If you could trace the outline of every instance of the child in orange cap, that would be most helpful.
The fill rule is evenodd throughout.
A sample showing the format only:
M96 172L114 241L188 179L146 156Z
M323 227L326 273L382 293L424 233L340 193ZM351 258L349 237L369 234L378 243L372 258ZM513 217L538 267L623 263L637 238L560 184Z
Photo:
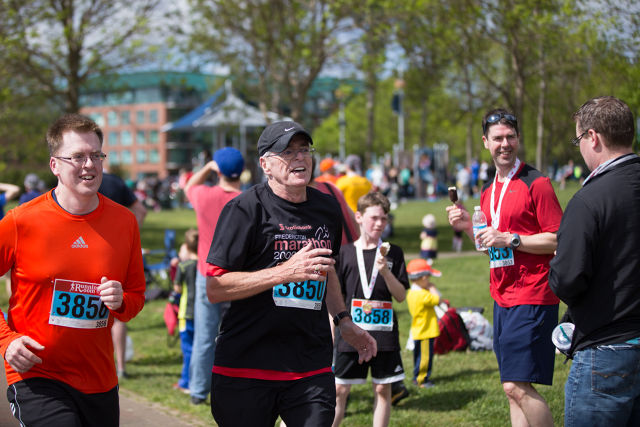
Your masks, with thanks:
M407 304L412 317L411 332L414 342L414 359L413 382L422 388L429 388L435 386L430 380L432 368L434 342L439 333L438 321L434 307L440 303L440 293L435 286L429 279L430 276L441 277L441 272L434 269L425 259L413 259L407 266L407 272L411 283L411 287L407 294Z

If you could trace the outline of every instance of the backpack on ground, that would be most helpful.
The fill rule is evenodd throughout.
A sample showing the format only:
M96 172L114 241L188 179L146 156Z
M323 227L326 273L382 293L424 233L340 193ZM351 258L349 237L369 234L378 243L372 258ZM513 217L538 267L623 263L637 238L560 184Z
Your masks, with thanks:
M463 351L468 348L470 341L469 334L461 317L453 307L449 307L442 317L438 321L440 331L440 335L435 339L434 346L434 354L445 354L451 351Z
M457 309L458 312L462 318L469 334L470 339L469 348L474 351L483 350L493 350L493 329L489 321L482 315L480 311L476 311Z

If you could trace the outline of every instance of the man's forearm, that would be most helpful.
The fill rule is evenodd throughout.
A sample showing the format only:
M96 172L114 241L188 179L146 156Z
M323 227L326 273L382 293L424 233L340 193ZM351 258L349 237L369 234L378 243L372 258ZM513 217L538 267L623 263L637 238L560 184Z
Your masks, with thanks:
M342 294L339 280L334 268L332 268L328 271L327 278L327 291L326 300L327 308L331 317L332 317L341 312L346 310L346 308L343 295Z

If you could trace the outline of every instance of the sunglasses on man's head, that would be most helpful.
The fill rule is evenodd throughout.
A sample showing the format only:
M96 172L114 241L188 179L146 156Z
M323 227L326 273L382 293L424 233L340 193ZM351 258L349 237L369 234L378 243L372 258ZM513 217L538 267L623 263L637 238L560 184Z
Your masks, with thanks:
M514 115L506 113L495 113L487 117L483 126L483 134L486 133L487 127L491 124L497 123L503 118L509 122L513 123L517 128L517 119Z

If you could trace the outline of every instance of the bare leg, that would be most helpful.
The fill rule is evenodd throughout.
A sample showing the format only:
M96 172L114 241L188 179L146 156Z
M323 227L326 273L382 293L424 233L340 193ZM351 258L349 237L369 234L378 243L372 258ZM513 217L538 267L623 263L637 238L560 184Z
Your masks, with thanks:
M346 384L336 384L336 401L335 416L334 421L332 425L334 427L338 427L344 418L347 398L348 398L351 386Z
M511 420L512 426L522 426L540 427L553 426L553 418L549 408L546 402L530 383L520 382L503 382L503 389L509 401Z
M373 384L375 400L374 400L373 423L372 422L373 427L385 427L389 424L391 409L391 384Z
M116 357L116 366L119 379L125 372L126 362L125 358L126 342L127 331L126 327L126 323L119 321L118 319L114 319L114 322L111 330L113 343Z

